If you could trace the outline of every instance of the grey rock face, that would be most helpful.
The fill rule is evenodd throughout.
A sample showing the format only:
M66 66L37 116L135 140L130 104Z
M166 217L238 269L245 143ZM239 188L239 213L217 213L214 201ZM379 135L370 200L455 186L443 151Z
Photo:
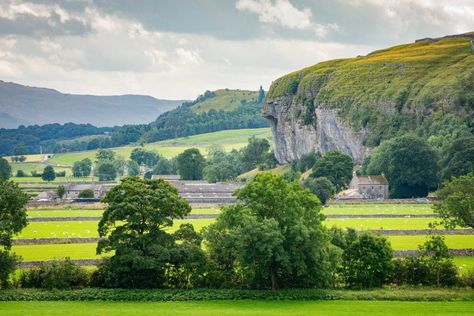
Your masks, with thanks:
M317 107L315 111L316 119L316 124L312 125L305 125L300 117L299 113L303 113L305 109L302 104L295 102L291 96L286 96L270 100L266 103L262 110L262 115L269 120L272 128L275 146L275 156L279 163L287 163L300 158L304 154L308 153L314 149L322 154L335 149L348 154L353 158L356 163L362 163L363 159L369 154L370 150L362 144L365 131L357 133L352 130L349 126L338 117L336 110Z

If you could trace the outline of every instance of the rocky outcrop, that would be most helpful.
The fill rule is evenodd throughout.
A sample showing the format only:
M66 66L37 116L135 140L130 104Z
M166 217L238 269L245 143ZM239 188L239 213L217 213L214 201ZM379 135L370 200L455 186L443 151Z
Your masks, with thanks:
M262 115L269 120L271 125L274 139L275 149L275 156L279 163L287 163L300 158L304 154L308 153L313 149L323 154L334 149L347 153L358 163L362 163L363 159L368 155L369 151L361 142L364 137L365 131L357 132L353 131L349 126L338 117L336 109L326 109L322 107L316 107L313 120L314 124L303 124L301 117L301 113L305 110L303 105L298 102L291 96L286 96L268 100L262 109Z

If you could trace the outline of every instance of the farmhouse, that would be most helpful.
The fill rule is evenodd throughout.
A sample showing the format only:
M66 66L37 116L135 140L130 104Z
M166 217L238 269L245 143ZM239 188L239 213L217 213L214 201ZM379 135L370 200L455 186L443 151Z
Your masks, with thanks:
M366 199L387 199L389 195L389 184L387 180L384 175L368 176L357 176L355 173L350 184L350 188L355 189Z
M72 200L77 199L80 192L84 190L91 189L94 193L94 198L99 199L100 199L105 196L106 191L105 187L100 184L96 183L70 183L65 186L66 188L66 199L68 199Z

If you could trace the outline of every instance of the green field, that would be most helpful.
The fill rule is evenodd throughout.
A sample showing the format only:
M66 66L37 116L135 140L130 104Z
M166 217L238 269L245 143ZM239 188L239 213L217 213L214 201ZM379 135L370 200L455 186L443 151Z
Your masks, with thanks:
M324 222L325 226L329 227L334 226L343 228L350 227L359 230L377 229L398 230L427 229L429 228L428 224L431 222L435 222L437 218L327 218Z
M55 221L53 222L31 222L20 234L15 237L16 239L27 238L55 238L98 237L98 221ZM191 220L174 220L173 226L167 230L172 231L177 230L182 223L192 223L196 231L200 231L204 227L208 225L214 221L214 219L193 219Z
M203 153L207 152L208 147L214 144L222 145L227 150L243 148L248 142L248 138L254 136L262 138L267 138L271 140L271 132L269 128L259 128L253 129L228 130L203 134L146 144L144 147L147 149L156 151L167 158L171 158L179 154L190 147L198 147ZM94 159L96 151L87 151L56 154L48 162L63 165L71 165L76 161L86 158ZM126 146L111 149L119 156L128 159L131 152L137 146Z
M332 301L262 301L241 300L237 301L198 301L176 302L56 302L0 302L0 313L6 315L48 315L52 316L57 315L79 316L86 315L139 315L143 316L150 315L162 315L175 316L182 315L190 316L207 315L218 315L222 316L239 315L251 316L278 315L379 315L387 316L394 315L415 315L419 316L428 315L471 315L474 308L474 302L469 301L441 302L411 302L389 301L344 301L340 300Z
M22 261L34 261L43 260L62 259L66 257L73 259L89 259L100 258L101 256L96 255L96 251L97 243L79 243L75 244L54 244L32 245L14 245L11 251L22 257Z
M387 238L390 242L394 250L406 250L417 249L417 246L423 244L429 237L425 235L409 235L405 236L403 235L401 236L387 236ZM474 248L474 235L445 235L445 242L449 248L453 249Z
M82 182L99 181L98 177L77 177L67 176L65 177L56 177L55 180L51 181L51 185L52 184L60 182ZM34 182L49 183L45 181L40 177L12 177L11 180L18 183L27 182ZM57 188L57 185L53 186Z
M363 214L399 214L403 215L414 214L430 214L434 213L431 204L374 204L332 204L327 207L323 208L323 213L327 215L330 214L362 215Z
M32 209L27 212L28 217L35 218L61 217L95 217L102 216L104 210L98 209L93 209L89 210L85 209L80 209L60 210L38 209Z
M474 257L454 257L453 261L459 268L460 266L460 271L461 273L465 273L471 270L474 270Z

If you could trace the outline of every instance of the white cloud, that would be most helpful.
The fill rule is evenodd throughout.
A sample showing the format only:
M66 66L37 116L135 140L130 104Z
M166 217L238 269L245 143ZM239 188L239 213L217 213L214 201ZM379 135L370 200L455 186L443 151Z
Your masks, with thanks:
M312 13L310 9L306 8L299 10L295 7L287 0L277 0L273 2L269 0L238 0L236 3L236 8L243 11L247 11L258 14L260 21L266 23L275 23L293 29L307 29L312 27L312 20L311 22Z
M324 37L330 29L337 30L337 24L324 25L316 23L312 21L312 12L310 8L297 9L289 0L237 0L236 5L237 10L247 11L258 15L260 22L276 24L290 29L303 30L312 30L319 37Z

